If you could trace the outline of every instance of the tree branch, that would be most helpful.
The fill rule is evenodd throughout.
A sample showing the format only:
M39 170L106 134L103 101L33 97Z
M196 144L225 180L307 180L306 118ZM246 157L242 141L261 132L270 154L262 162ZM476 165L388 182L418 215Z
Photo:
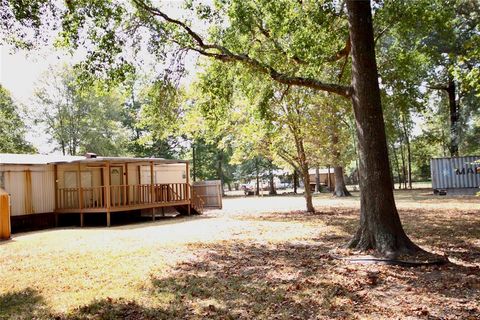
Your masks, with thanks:
M268 75L274 80L282 84L300 86L334 93L346 97L350 97L352 89L352 87L338 84L325 83L316 79L292 76L279 72L272 67L257 60L251 57L247 54L236 54L224 47L216 44L209 44L204 42L201 36L184 23L170 17L158 9L149 6L140 0L132 0L139 7L153 15L160 17L166 21L182 28L192 39L199 48L187 46L186 49L195 51L202 55L213 58L220 61L227 62L241 62L263 73ZM214 50L218 52L209 51Z
M346 42L345 47L340 50L334 55L325 61L330 62L335 62L343 58L344 57L348 57L349 53L350 55L351 47L351 41L349 36Z
M437 84L436 85L428 86L427 87L427 88L435 90L443 90L448 91L448 86Z

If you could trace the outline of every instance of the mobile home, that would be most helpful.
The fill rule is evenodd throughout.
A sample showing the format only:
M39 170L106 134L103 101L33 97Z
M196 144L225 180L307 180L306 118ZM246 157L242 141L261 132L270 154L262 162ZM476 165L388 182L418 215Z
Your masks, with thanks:
M79 215L79 224L83 225L84 214L89 213L105 214L108 227L111 222L111 214L115 212L142 211L151 212L153 219L157 208L173 207L184 213L201 211L201 201L190 188L189 161L153 158L101 157L95 155L77 156L0 154L0 188L10 195L12 228L26 224L32 224L38 227L47 226L56 222L61 214L73 213Z

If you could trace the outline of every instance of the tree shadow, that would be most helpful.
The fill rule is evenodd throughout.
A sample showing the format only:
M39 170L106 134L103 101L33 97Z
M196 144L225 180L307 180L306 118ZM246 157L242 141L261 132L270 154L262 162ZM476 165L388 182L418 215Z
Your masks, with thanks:
M363 298L341 283L327 278L316 276L336 263L325 253L328 248L321 245L288 244L279 246L267 246L255 244L245 245L211 245L196 260L177 264L175 271L165 276L152 275L149 294L155 301L163 301L156 306L143 306L137 301L131 301L106 299L95 301L58 318L63 319L185 319L315 319L319 318L338 319L350 318L357 305L363 302ZM345 300L356 303L343 303Z
M326 253L331 248L321 244L313 245L291 244L270 246L256 244L244 245L220 245L210 246L208 251L197 261L183 263L177 266L175 277L152 278L153 294L160 295L172 295L173 305L186 304L190 306L187 310L186 317L197 316L221 319L285 319L348 318L355 310L354 303L338 303L338 299L358 303L364 300L347 286L328 277L317 277L324 271L330 269L336 262Z
M36 291L30 288L28 288L21 291L6 293L0 296L0 319L28 319L43 318L50 314L50 310L46 305L43 297Z
M393 286L400 284L406 288L410 288L431 294L437 297L446 297L459 300L466 304L472 301L479 303L480 291L480 248L478 244L480 237L480 220L477 212L460 211L456 212L437 210L414 210L399 210L406 231L416 243L426 248L447 254L453 262L443 266L429 266L405 269L398 267L382 267L385 273L382 277L390 279L384 282L386 291L390 290L388 284ZM324 224L343 230L339 235L320 234L314 240L324 245L325 249L344 246L358 227L358 210L337 208L332 212L327 211L313 215L297 213L291 214L274 214L257 218L262 220L291 221L320 220L319 225ZM363 272L368 272L370 268L378 268L370 265L358 267ZM460 308L453 312L460 312Z

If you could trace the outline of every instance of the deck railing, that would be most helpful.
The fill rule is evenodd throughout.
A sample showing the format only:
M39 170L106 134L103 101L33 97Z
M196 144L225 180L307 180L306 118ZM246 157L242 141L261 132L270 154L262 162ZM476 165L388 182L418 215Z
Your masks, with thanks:
M112 209L123 207L128 208L128 207L155 204L173 204L189 200L190 190L189 184L185 183L171 183L167 184L156 184L152 185L148 184L132 185L113 185L108 187L104 186L73 188L57 188L57 210L68 209L105 209L108 207ZM108 198L110 198L110 203L108 203Z

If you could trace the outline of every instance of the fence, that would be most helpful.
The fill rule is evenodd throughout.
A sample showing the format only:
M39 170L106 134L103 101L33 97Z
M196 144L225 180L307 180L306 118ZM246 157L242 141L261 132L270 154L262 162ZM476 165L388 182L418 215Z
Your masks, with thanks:
M192 187L194 194L203 200L203 207L210 208L217 208L222 209L222 185L220 180L213 180L211 181L204 181L194 182Z

